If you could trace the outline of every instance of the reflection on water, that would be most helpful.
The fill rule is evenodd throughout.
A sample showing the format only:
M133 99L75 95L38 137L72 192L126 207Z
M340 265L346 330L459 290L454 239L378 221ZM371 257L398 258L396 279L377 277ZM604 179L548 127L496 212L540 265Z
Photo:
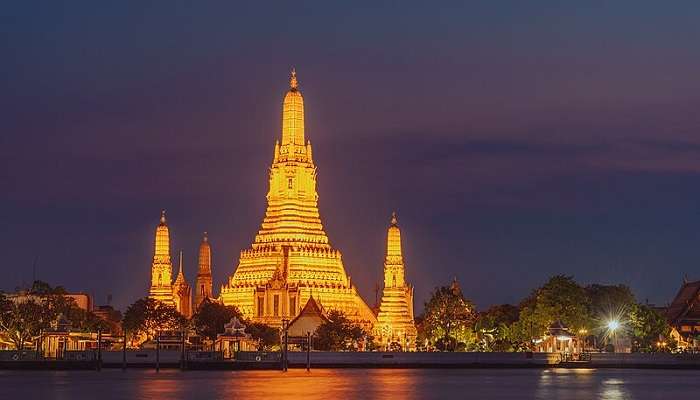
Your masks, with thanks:
M287 373L276 371L191 371L163 370L158 373L152 370L57 371L0 371L1 398L84 399L112 400L117 399L275 399L279 398L292 399L440 399L450 398L467 399L649 399L696 398L700 390L700 371L583 369L465 369L461 370L341 369L325 370L317 369L308 373L303 370L291 370Z
M617 400L627 399L631 398L631 397L625 388L623 379L612 378L608 378L603 380L601 390L598 397L602 399Z

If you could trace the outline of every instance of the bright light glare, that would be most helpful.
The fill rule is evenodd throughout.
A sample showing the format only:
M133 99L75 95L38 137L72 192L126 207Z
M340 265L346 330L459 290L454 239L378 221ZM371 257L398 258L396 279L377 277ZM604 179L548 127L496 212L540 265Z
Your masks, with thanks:
M619 321L615 320L610 320L607 325L609 330L612 331L613 331L617 330L620 326L620 325Z

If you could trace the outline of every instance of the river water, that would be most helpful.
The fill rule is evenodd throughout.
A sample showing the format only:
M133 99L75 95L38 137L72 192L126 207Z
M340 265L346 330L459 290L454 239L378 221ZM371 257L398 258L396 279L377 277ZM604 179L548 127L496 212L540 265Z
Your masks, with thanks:
M317 369L308 373L304 370L276 371L196 371L162 370L157 373L153 370L133 369L125 372L107 369L100 371L0 371L0 399L64 399L68 400L93 399L102 400L125 399L262 399L319 399L330 400L353 399L610 399L700 399L700 371L688 370L540 369Z

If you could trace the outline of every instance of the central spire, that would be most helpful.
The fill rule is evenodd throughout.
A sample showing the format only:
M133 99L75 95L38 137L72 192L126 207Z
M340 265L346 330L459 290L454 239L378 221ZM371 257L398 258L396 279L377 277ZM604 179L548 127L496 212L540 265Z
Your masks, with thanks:
M298 85L295 68L292 68L291 72L290 83L290 88L293 89L297 89Z
M170 252L169 245L169 230L166 221L165 210L161 210L161 215L160 222L156 230L155 252L155 256L160 257L168 258L169 263Z
M305 146L304 125L304 110L303 97L298 88L298 82L295 69L292 69L290 79L290 88L285 96L283 104L282 139L281 145L290 153L296 153L296 146Z
M396 212L393 212L392 215L390 225L387 236L387 262L392 264L397 263L402 263L401 235L400 230L398 226L398 222Z

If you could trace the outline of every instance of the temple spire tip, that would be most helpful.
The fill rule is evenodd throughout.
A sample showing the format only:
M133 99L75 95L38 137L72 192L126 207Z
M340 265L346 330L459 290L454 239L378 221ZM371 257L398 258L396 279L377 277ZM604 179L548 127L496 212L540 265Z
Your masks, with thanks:
M160 223L163 224L167 223L166 222L166 218L165 213L166 215L166 211L167 210L163 209L161 211Z
M291 70L290 83L290 88L293 89L297 89L298 87L298 83L296 75L296 71L294 67L293 66Z

